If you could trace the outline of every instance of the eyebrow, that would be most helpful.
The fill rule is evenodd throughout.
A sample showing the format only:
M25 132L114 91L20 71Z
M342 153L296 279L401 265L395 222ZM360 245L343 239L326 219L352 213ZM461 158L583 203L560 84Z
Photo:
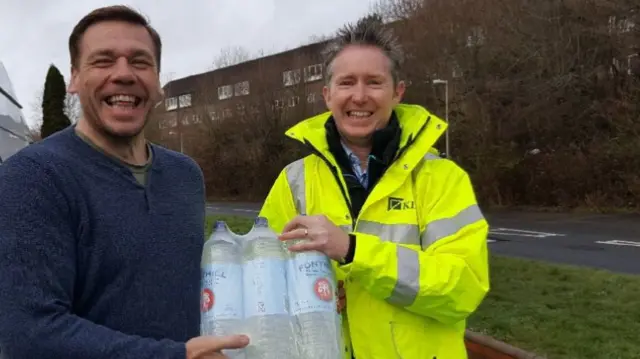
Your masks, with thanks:
M109 49L103 49L97 51L93 53L89 56L89 59L91 59L102 56L113 57L117 56L116 55L114 51ZM152 59L153 57L150 53L144 50L138 49L137 49L130 52L132 53L127 56L130 57L143 57L147 58Z

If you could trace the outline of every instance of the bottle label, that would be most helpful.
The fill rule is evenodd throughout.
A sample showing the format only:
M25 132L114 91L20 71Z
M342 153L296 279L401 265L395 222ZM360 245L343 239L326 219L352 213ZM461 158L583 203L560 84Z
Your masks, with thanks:
M203 319L242 319L242 305L239 299L242 295L240 284L242 280L242 268L240 264L224 263L206 264L202 269L202 279L201 310Z
M300 252L288 261L288 273L289 297L292 315L296 315L313 312L337 312L336 304L337 290L331 264L327 257L321 254L310 252Z
M246 262L244 269L243 287L244 293L244 309L245 317L272 315L284 315L288 314L286 297L287 293L285 267L285 261L272 258L259 258Z

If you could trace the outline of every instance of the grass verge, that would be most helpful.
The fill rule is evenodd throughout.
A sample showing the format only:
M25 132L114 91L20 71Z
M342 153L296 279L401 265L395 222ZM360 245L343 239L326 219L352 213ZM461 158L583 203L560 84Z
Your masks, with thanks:
M550 264L534 261L491 255L492 290L478 310L469 320L468 329L488 335L528 351L554 359L640 359L640 342L637 337L640 332L640 276L623 275L599 270ZM207 234L211 229L214 221L220 219L225 220L231 229L238 233L246 233L252 226L251 218L230 216L214 216L207 219Z

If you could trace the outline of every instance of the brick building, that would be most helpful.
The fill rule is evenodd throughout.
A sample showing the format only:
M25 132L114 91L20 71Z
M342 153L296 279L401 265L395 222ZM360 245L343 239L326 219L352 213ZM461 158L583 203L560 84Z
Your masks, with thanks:
M289 111L301 119L327 109L322 98L323 76L323 66L320 56L320 50L327 43L323 41L211 71L171 81L164 86L165 100L156 106L152 113L152 118L147 128L149 138L158 143L178 151L185 152L185 136L194 131L199 131L196 125L211 124L220 119L241 118L245 116L281 116Z

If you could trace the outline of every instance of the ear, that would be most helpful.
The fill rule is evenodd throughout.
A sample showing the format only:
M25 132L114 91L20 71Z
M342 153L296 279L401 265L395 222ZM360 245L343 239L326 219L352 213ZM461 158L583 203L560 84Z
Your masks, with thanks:
M397 104L401 102L405 92L406 88L405 82L403 81L399 81L396 86L395 88L394 95L394 102Z
M78 80L79 82L78 76L78 72L73 65L71 68L71 75L69 83L67 90L68 93L73 94L77 94L78 92Z
M328 106L328 104L330 101L331 100L330 89L327 85L325 85L322 90L322 94L325 102Z
M152 94L152 104L153 102L156 106L157 105L162 102L165 98L165 94L163 88L162 88L160 80L158 79L156 90L154 94Z

